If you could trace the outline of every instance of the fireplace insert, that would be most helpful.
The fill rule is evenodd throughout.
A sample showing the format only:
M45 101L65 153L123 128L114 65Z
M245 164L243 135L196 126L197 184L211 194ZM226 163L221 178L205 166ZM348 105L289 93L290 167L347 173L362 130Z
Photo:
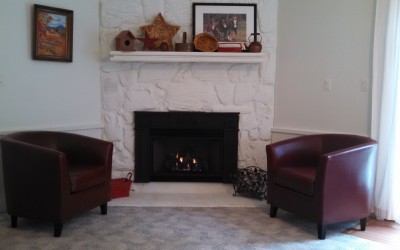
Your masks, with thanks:
M237 165L238 129L239 113L217 113L195 112L149 112L139 111L134 113L135 119L135 182L165 181L212 182L222 182L227 183L231 182L231 174L236 171Z

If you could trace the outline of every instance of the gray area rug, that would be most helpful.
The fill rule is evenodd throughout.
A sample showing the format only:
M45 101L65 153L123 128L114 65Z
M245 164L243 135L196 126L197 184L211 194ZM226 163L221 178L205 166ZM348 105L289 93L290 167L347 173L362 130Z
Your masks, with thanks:
M74 218L65 223L61 238L52 237L53 229L52 223L33 220L19 219L18 228L10 228L10 217L6 214L0 214L0 249L162 249L291 249L388 249L385 245L342 233L347 228L355 225L357 223L342 223L329 226L326 240L318 240L316 234L316 225L295 215L279 210L277 218L269 218L269 208L207 208L193 207L189 208L157 207L109 207L107 216L100 215L100 209L95 209Z

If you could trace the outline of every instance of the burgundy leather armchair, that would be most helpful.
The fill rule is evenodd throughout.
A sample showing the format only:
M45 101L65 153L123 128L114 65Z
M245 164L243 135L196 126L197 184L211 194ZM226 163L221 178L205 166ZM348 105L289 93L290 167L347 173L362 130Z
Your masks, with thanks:
M270 210L270 217L276 217L278 208L300 215L317 223L318 239L325 239L327 224L356 220L360 220L362 230L366 229L366 219L370 213L371 204L375 175L375 163L377 142L367 137L341 134L319 134L299 137L274 143L266 146L267 158L268 165L267 170L268 181L267 186L267 203L271 205Z
M113 143L80 135L61 132L37 131L35 132L18 132L4 136L1 140L2 160L4 176L6 205L7 211L11 218L11 227L17 227L17 221L18 217L46 220L54 222L54 237L60 237L64 222L76 215L100 205L101 214L107 214L107 202L111 200L111 172Z

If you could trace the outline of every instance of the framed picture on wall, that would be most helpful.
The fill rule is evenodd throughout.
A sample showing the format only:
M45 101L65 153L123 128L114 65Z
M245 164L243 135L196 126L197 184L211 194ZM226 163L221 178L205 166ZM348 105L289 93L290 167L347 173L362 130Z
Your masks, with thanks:
M257 29L256 17L257 13L257 4L251 4L216 3L193 3L192 7L193 9L193 37L200 33L207 33L212 35L217 39L219 43L228 42L234 42L247 43L249 36L253 33L257 33L256 29Z
M67 62L72 62L73 50L73 11L69 10L34 4L33 11L33 40L32 47L34 60L60 61Z

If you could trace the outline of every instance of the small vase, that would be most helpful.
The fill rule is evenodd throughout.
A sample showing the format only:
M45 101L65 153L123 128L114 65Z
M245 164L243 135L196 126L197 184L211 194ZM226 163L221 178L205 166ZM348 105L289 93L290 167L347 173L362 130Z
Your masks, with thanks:
M262 43L261 45L262 37L260 35L260 33L251 33L251 34L248 39L250 43L248 47L248 51L250 52L257 53L261 52L262 48ZM261 38L261 39L259 43L257 40L257 36L260 36ZM250 42L250 37L253 36L253 42Z

